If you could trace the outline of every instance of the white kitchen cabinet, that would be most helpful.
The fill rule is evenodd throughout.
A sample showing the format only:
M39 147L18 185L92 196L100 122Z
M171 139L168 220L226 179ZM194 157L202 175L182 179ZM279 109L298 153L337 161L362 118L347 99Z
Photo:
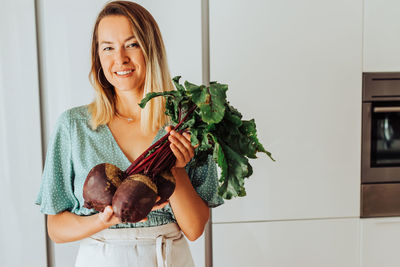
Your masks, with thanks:
M38 207L34 204L40 184L42 164L42 158L38 71L35 14L34 1L28 0L15 1L11 0L2 0L0 11L0 149L0 201L1 205L0 236L0 252L1 266L46 266L46 246L44 217L39 211Z
M364 64L363 68L364 72L377 72L400 71L400 18L400 2L396 0L364 0Z
M400 258L398 255L400 244L400 217L388 217L384 218L361 219L361 267L396 267L400 266Z
M359 267L359 219L353 219L311 220L289 221L213 224L213 251L214 267L221 267L228 266L232 267L253 266L296 267Z
M94 91L89 83L88 76L90 68L90 46L92 31L97 14L107 1L92 0L83 2L75 0L66 2L62 1L38 0L38 6L39 34L40 38L41 52L40 56L43 70L41 77L42 83L44 131L46 145L59 115L66 109L91 102L94 95ZM202 83L202 58L201 51L202 47L201 32L201 1L185 1L181 0L165 1L145 0L147 1L135 1L149 10L159 25L165 43L170 69L172 76L182 75L181 81L187 80L196 83ZM75 259L78 243L54 245L55 267L71 266ZM197 266L204 266L204 236L194 242L190 242L193 256Z
M243 113L245 119L256 118L259 139L275 158L276 162L270 161L266 155L259 154L259 159L253 161L254 173L246 182L248 197L229 201L213 211L213 222L220 222L333 217L353 217L359 215L361 121L362 28L362 1L321 1L317 0L303 1L288 0L278 1L238 1L220 0L210 2L210 64L211 80L229 84L228 100Z

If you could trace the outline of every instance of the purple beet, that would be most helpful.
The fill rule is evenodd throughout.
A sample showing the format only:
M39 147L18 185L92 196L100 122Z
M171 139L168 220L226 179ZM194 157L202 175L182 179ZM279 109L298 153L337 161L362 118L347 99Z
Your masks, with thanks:
M140 174L134 174L127 177L121 184L116 191L112 200L112 204L115 215L120 218L122 222L129 222L134 223L139 221L145 218L151 210L155 203L157 196L157 189L156 185L152 182L150 178L144 175Z
M112 164L107 163L103 163L97 165L91 169L85 181L83 188L84 207L91 209L93 208L98 211L103 212L105 207L112 204L112 199L117 189L122 182L123 178L123 172L116 166Z
M156 206L168 200L170 196L171 196L175 189L176 182L175 178L171 173L170 171L166 171L157 176L156 179L156 183L158 192L158 196L160 196L160 200L156 202Z

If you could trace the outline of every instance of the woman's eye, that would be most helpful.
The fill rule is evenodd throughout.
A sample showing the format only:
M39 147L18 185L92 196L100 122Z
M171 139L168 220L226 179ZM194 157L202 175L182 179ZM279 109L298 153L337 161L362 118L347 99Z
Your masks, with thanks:
M108 51L112 49L111 47L106 47L102 50L107 51Z
M138 46L138 43L133 43L127 46L131 47L135 47Z

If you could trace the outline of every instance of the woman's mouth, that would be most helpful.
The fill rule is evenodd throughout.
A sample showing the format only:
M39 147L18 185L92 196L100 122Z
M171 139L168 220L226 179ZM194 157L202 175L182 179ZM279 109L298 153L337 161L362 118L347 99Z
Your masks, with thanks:
M132 74L134 70L132 68L131 70L121 71L114 72L118 75L116 76L123 77L128 77L132 75L130 74Z

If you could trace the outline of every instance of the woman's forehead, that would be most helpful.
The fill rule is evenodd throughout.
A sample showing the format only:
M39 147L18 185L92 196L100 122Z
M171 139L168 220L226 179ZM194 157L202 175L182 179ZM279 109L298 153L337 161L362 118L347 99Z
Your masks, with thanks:
M107 16L102 19L101 20L98 27L98 38L99 44L103 43L125 42L134 37L133 27L129 19L124 16L116 16Z

